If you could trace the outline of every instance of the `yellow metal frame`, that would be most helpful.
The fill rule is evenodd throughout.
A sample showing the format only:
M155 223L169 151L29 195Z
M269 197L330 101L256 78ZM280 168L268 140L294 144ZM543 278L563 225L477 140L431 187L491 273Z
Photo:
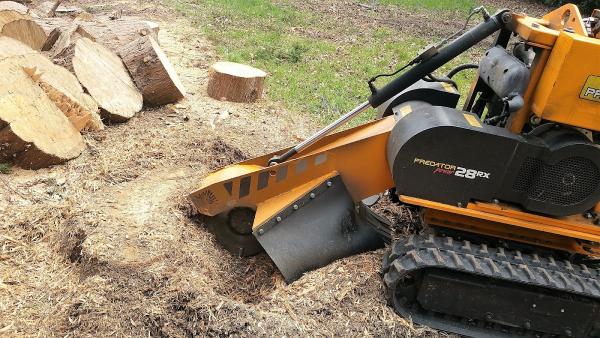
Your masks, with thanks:
M588 37L581 13L575 4L567 4L549 13L540 19L529 17L523 14L513 14L513 30L530 45L542 49L532 68L531 79L525 94L525 106L510 117L509 130L519 134L523 127L532 115L547 120L583 128L600 131L600 97L596 100L585 97L585 89L596 88L600 96L600 64L597 59L600 52L600 39ZM598 77L596 81L590 81L590 77Z
M469 203L466 208L462 208L408 196L401 196L400 200L405 203L424 207L423 219L426 224L439 226L531 244L593 256L600 257L600 227L594 225L591 220L579 215L562 218L554 218L528 213L507 205L478 202Z
M324 176L339 174L346 186L353 200L358 201L393 187L393 181L388 168L385 150L389 134L395 123L394 117L390 116L349 130L327 136L297 157L284 163L272 166L265 166L273 155L285 152L285 150L266 155L224 168L208 176L199 190L188 196L200 213L211 216L225 212L234 207L249 207L255 209L261 204L261 209L257 214L256 224L260 224L259 219L266 213L271 215L280 211L285 204L282 200L292 199L297 195L293 192L304 191L304 187L321 182ZM274 201L273 197L282 197L279 202Z

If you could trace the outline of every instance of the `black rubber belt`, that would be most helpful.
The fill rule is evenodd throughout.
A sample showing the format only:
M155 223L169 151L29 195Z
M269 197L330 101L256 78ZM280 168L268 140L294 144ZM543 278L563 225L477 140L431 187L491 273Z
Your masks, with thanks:
M541 287L579 295L600 301L600 269L588 267L582 264L575 264L562 260L556 260L551 257L542 259L537 254L526 254L516 250L508 250L501 248L489 247L485 244L474 244L468 241L457 241L450 237L444 237L432 235L410 236L406 241L396 241L384 259L383 268L385 285L389 287L393 286L405 277L422 269L441 268L517 283ZM497 330L493 330L499 337L508 335ZM457 319L454 323L460 325L461 320ZM468 331L470 327L465 324L464 329ZM394 296L388 292L388 297ZM413 312L408 308L407 313Z

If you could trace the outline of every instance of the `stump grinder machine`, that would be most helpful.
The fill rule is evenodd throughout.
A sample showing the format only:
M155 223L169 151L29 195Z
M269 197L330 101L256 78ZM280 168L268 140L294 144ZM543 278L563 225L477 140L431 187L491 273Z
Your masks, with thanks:
M482 21L426 49L396 73L382 75L396 77L380 89L369 80L370 95L367 101L294 147L232 165L210 174L189 198L222 245L237 256L250 256L265 250L289 283L306 272L346 256L389 245L389 250L384 254L382 275L390 305L400 315L431 327L473 337L600 337L600 10L585 19L575 5L568 4L539 19L504 9L491 16L482 6L470 14L481 13ZM369 204L384 192L395 202L417 211L424 230L407 238L392 236L391 223L371 210ZM478 64L461 65L444 76L433 73L484 39L491 44ZM464 100L462 109L457 108L460 97L453 75L468 68L478 69L476 78ZM380 113L376 119L360 126L333 133L338 127L372 107Z

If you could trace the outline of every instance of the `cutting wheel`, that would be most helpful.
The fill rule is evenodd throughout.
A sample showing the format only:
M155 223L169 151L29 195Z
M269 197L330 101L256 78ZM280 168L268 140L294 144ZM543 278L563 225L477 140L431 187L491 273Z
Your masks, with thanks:
M239 207L216 216L207 218L207 224L210 231L215 234L217 241L231 253L240 257L245 257L255 255L263 251L261 246L252 233L252 229L255 213L253 209L243 207Z

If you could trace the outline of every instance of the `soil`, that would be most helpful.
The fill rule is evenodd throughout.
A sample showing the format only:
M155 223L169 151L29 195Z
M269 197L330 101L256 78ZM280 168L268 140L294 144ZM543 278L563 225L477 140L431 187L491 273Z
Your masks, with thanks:
M398 316L386 305L379 271L381 250L343 259L309 274L288 286L266 254L247 259L234 257L221 248L192 211L185 197L196 188L207 173L219 167L281 148L308 136L320 127L309 116L289 113L282 106L267 99L255 104L236 104L210 99L205 95L208 66L218 60L212 45L189 22L158 2L125 0L98 5L94 0L77 2L92 12L140 15L161 24L159 40L188 90L188 98L177 104L143 111L127 123L108 126L104 131L86 134L87 152L65 165L34 171L16 169L0 178L0 336L158 336L162 337L223 336L372 336L445 337L444 333L417 326ZM343 11L364 12L353 2L308 0L293 2L298 6L326 12L331 5L341 9L340 15L352 18ZM447 24L443 22L425 31L434 31ZM390 20L412 14L398 12Z

